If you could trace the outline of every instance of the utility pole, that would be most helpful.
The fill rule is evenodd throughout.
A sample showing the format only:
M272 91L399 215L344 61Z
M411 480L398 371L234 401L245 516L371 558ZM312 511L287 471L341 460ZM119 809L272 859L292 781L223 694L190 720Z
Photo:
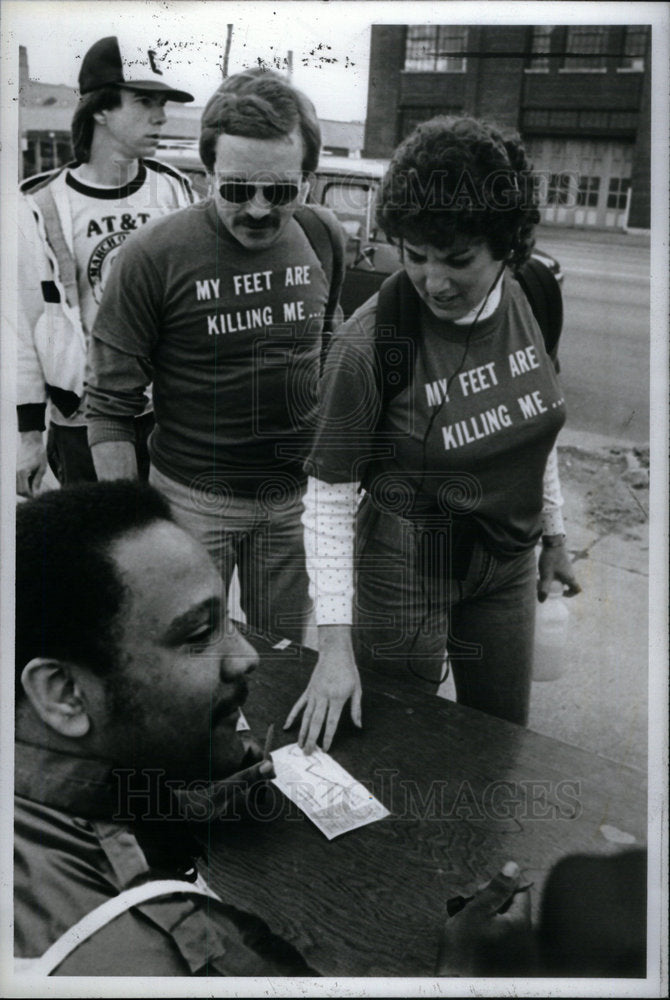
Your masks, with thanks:
M286 64L287 70L287 74L289 82L292 80L293 72L293 51L288 49L287 53Z
M229 58L232 39L233 24L227 24L227 30L226 39L222 69L222 77L225 81L228 75Z

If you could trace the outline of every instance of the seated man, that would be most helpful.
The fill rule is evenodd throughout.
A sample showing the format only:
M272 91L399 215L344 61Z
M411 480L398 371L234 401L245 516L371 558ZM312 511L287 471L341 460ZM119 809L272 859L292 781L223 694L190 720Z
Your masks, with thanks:
M291 945L277 937L257 918L220 902L196 872L198 849L182 809L203 819L202 785L212 786L212 800L224 809L228 793L272 774L271 763L249 752L236 728L257 653L226 620L220 576L202 546L174 523L167 501L150 486L118 481L67 487L21 503L17 510L16 603L15 891L14 910L16 971L62 975L155 975L306 976L315 974ZM644 967L644 860L631 854L631 871L619 868L623 859L570 859L554 871L545 892L540 937L542 967L574 974L606 974L611 954L618 957L615 975L642 975ZM447 924L437 970L440 975L515 974L532 970L533 949L527 892L521 892L519 867L511 863ZM580 894L588 883L592 906L584 907Z
M174 523L167 502L154 489L129 482L77 485L45 494L18 507L16 564L15 949L17 971L64 975L307 975L312 972L291 946L273 936L265 924L214 899L194 867L197 847L177 809L171 789L235 776L252 782L272 773L271 762L250 757L235 727L247 692L246 677L258 660L255 651L225 619L221 579L202 546ZM80 930L69 939L63 936L89 913L102 925L88 939ZM32 963L55 945L52 962Z

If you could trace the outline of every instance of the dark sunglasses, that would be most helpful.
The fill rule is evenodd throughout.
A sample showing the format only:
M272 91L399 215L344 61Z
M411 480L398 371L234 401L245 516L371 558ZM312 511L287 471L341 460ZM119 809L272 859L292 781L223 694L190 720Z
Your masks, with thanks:
M276 207L287 205L298 197L300 190L298 184L292 182L260 183L252 183L244 181L231 180L222 182L218 188L221 199L236 204L242 204L252 201L260 187L264 198L271 206Z

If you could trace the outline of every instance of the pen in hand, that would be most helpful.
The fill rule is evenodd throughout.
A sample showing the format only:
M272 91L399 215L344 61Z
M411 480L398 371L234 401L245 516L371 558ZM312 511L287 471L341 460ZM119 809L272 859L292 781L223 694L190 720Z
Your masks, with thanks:
M274 733L274 723L271 723L268 727L265 740L263 754L263 760L259 770L263 773L268 773L273 770L273 768L270 749L272 745Z
M451 898L446 902L447 916L452 917L464 909L466 905L475 899L475 894L466 896L460 895ZM503 914L508 910L516 895L520 893L526 892L535 884L532 882L528 882L515 888L504 902L494 911L499 914Z

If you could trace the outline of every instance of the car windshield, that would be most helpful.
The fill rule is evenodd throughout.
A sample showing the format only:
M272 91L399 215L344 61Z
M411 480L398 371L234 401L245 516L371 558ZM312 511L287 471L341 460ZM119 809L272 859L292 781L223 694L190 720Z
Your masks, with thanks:
M360 236L367 240L386 243L386 239L382 231L376 227L375 216L376 201L379 188L379 179L375 177L339 176L327 168L317 172L321 179L317 189L321 191L317 196L318 200L336 214L349 236Z
M331 209L339 216L356 215L365 216L368 207L370 187L366 185L333 182L328 184L324 192L324 204Z

